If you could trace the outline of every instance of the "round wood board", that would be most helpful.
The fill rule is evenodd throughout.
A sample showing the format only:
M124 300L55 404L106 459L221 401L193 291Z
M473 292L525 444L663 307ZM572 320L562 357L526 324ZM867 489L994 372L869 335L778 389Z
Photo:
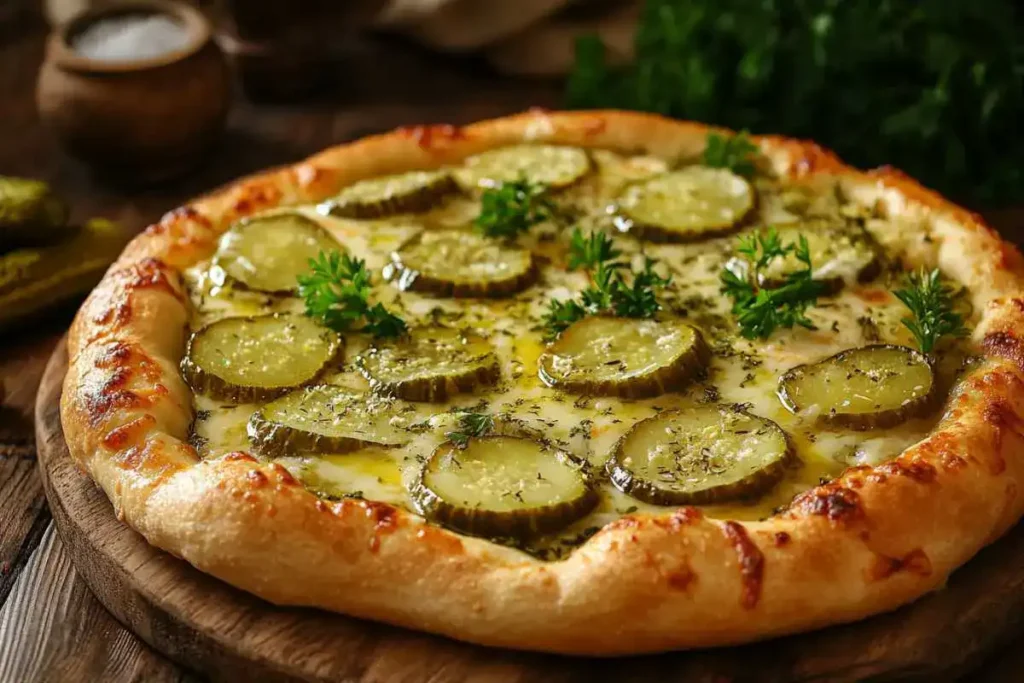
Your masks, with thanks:
M740 647L615 659L574 658L490 649L312 609L280 608L236 589L147 544L143 538L116 519L108 499L71 461L60 424L59 398L68 360L63 342L51 358L40 387L36 407L37 440L42 477L56 526L81 575L102 603L122 623L161 653L218 681L324 681L408 683L572 683L588 681L737 682L951 680L969 670L1021 629L1024 611L1024 525L981 553L952 577L946 589L898 611L855 624Z

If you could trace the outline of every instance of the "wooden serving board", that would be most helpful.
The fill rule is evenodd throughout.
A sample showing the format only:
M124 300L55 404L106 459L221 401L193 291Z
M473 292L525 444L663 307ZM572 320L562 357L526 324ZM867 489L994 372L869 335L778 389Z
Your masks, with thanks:
M987 549L952 577L946 589L898 611L855 624L739 647L617 659L570 658L483 648L425 634L310 609L277 607L203 574L190 565L148 545L142 537L117 520L105 495L71 462L59 416L59 398L68 360L63 342L51 358L39 390L36 408L36 427L41 473L56 526L79 572L107 609L128 628L165 655L218 681L325 681L407 683L572 683L588 681L737 682L952 680L966 673L1024 628L1024 525Z

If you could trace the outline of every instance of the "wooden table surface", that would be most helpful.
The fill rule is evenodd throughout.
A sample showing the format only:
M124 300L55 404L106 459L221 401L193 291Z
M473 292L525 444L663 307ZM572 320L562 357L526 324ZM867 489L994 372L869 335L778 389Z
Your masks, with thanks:
M558 105L558 88L552 84L505 83L476 64L427 56L403 45L372 43L350 45L342 51L336 71L336 84L329 99L289 106L255 106L238 99L225 136L208 164L181 182L133 194L94 183L86 170L62 154L37 120L33 92L36 73L41 60L46 27L33 11L0 13L0 174L30 176L48 180L71 201L76 219L100 214L138 230L191 197L248 172L300 159L327 146L400 125L441 122L462 123L538 106ZM77 575L55 533L37 472L31 420L34 395L47 358L70 321L70 308L0 341L0 374L7 392L0 414L0 683L82 681L127 682L199 681L197 677L162 658L116 622L98 603ZM1024 647L1010 647L968 680L987 682L1019 680L1024 662ZM1024 234L1019 212L1003 212L990 217L1011 238Z

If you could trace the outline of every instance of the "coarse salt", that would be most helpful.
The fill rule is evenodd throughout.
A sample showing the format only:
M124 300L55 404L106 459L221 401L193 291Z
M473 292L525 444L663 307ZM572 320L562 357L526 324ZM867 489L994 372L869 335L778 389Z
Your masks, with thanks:
M102 19L85 28L74 40L73 47L80 55L92 60L114 62L122 62L154 58L181 50L188 44L189 36L183 25L174 19L162 14L130 15Z

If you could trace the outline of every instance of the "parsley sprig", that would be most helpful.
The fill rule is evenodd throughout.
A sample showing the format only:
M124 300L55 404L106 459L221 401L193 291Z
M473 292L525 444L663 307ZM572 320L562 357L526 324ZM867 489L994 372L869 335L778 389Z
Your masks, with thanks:
M900 320L913 334L921 351L926 354L932 352L940 338L944 336L961 337L967 334L962 315L954 311L956 295L952 287L945 284L938 268L929 272L924 269L918 272L907 274L907 287L893 291L896 297L905 304L912 316Z
M494 420L492 416L485 414L472 412L468 412L461 415L459 419L459 430L447 432L445 436L455 445L459 448L466 448L470 438L483 436L494 429Z
M597 231L585 237L580 229L576 228L571 236L569 266L570 270L583 268L591 271L591 284L580 293L579 300L551 300L543 321L547 340L553 339L573 323L589 315L610 314L620 317L639 318L652 318L661 308L656 295L656 290L668 285L671 278L663 278L654 271L655 261L646 259L642 270L631 272L631 281L623 274L630 271L628 264L617 259L622 254L606 234Z
M797 326L813 329L813 324L806 315L806 309L815 304L825 286L812 278L813 269L807 239L801 234L797 243L783 245L776 229L771 227L764 231L759 231L739 239L736 251L743 258L731 259L720 275L723 292L733 300L732 313L736 318L742 336L749 339L767 339L776 328L790 328ZM804 267L786 274L781 283L774 286L763 283L762 272L775 258L784 258L791 253Z
M316 258L310 260L310 274L298 276L299 294L304 300L307 315L319 320L329 327L340 332L356 329L380 338L402 337L407 331L407 325L402 319L386 310L382 304L370 305L371 276L363 260L357 259L338 251L321 251ZM355 327L361 320L362 327Z
M735 135L729 136L713 133L708 134L703 155L703 164L710 167L723 168L728 169L739 175L750 178L755 175L757 169L756 162L759 149L750 139L745 130Z
M535 225L551 218L555 212L554 204L547 195L547 187L542 184L532 182L523 177L517 180L504 182L494 187L485 189L481 197L481 211L474 220L474 226L479 233L490 238L514 239Z

